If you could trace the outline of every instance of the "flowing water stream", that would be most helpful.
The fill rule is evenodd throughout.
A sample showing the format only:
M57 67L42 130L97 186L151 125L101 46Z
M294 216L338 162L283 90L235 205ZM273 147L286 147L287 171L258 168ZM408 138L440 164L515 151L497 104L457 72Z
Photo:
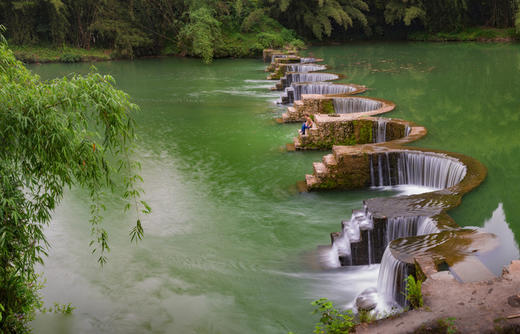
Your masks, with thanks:
M63 325L72 333L271 333L309 333L318 318L311 316L310 301L326 296L341 306L349 306L361 291L378 286L379 265L323 270L317 266L316 246L329 244L328 233L341 230L341 221L351 219L351 210L362 208L364 198L396 195L403 189L389 187L360 191L299 194L295 185L326 152L283 152L282 147L295 136L298 125L278 125L272 120L285 110L275 104L280 93L267 90L275 83L265 80L264 65L260 60L219 60L210 66L193 59L169 58L97 63L98 71L112 74L120 87L129 93L142 110L137 116L139 139L135 158L142 161L145 195L154 213L145 219L145 239L137 245L131 245L127 236L134 217L122 213L122 204L112 198L107 199L106 223L112 247L108 264L101 270L89 252L88 202L86 194L76 189L69 190L46 233L52 246L42 272L47 281L43 294L46 302L72 303L76 308L70 321ZM384 116L410 120L428 128L428 136L414 145L464 153L482 161L490 169L487 181L463 199L462 207L450 212L459 225L481 226L501 237L502 246L489 255L488 267L496 273L513 258L517 258L520 235L520 146L518 135L520 124L520 46L515 44L427 44L381 43L313 48L308 51L309 57L323 58L330 71L346 74L345 82L365 85L371 89L364 95L387 99L397 103L397 109ZM74 72L87 73L90 64L30 66L45 79ZM46 314L34 321L35 333L49 332L55 324ZM417 229L429 225L410 223L409 229ZM393 233L410 233L396 228Z

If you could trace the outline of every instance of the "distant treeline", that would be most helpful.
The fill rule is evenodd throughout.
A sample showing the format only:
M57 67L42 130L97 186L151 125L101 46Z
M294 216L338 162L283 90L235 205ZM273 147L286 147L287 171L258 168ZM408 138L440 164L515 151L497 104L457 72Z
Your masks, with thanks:
M520 0L0 0L0 23L8 28L6 34L12 44L71 45L83 48L95 47L112 49L119 56L128 57L159 54L164 52L199 56L206 60L223 56L246 56L256 54L264 47L279 47L290 44L298 46L302 44L301 39L330 41L357 38L402 38L411 32L423 31L430 33L459 31L468 27L483 26L502 28L520 26Z

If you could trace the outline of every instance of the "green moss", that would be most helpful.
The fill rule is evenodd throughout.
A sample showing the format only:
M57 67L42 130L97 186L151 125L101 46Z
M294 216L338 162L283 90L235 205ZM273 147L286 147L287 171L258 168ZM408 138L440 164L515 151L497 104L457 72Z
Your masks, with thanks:
M357 143L360 144L372 143L373 141L373 123L372 121L360 120L355 120L353 121L354 125L354 131L356 135Z
M330 100L322 100L321 104L322 106L322 113L327 114L335 114L335 111L332 99Z

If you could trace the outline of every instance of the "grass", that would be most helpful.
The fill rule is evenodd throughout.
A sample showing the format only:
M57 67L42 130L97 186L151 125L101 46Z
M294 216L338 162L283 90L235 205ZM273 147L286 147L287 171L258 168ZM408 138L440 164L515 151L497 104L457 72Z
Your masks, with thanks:
M90 50L68 46L58 47L50 45L24 45L22 46L9 44L9 46L13 51L17 59L27 63L65 62L94 61L107 60L111 60L111 50L101 49L90 49Z
M502 29L486 27L473 27L454 32L440 32L436 33L420 32L414 32L408 35L408 40L421 41L495 41L499 42L506 41L518 40L520 36L516 33L514 28L508 28Z

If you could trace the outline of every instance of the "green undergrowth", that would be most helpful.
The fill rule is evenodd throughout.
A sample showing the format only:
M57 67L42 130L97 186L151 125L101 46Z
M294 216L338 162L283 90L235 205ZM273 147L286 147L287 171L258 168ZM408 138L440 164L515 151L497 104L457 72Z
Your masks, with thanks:
M12 45L11 43L10 47L14 53L16 58L26 63L35 63L58 62L71 63L83 61L88 61L111 60L111 51L103 49L90 49L90 50L68 46L58 47L50 45Z
M442 32L432 33L421 31L414 32L408 35L408 40L419 41L501 41L518 40L520 36L515 30L514 28L509 28L503 29L484 27L471 27L463 30L451 32Z

